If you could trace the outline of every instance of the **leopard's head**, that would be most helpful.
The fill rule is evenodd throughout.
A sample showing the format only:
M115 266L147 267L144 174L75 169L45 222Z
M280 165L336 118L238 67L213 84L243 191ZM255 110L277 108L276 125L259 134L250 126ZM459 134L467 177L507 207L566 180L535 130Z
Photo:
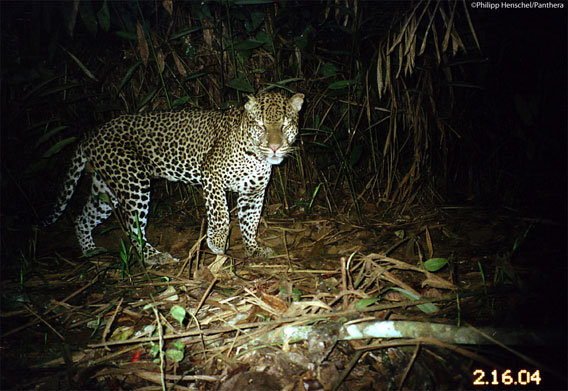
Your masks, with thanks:
M248 96L248 102L244 105L246 119L244 123L250 140L252 144L252 152L260 158L272 165L279 164L290 151L298 133L298 114L302 106L304 98L304 94L298 93L289 98L283 94L275 92L260 93L255 96Z

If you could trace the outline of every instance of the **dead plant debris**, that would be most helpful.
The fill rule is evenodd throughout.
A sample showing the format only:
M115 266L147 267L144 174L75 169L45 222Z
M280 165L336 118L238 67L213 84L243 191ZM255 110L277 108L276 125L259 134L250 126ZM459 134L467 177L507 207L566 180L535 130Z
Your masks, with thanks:
M274 237L273 246L286 231L288 253L263 261L240 259L238 248L225 257L198 253L190 240L179 249L189 254L182 262L142 271L136 262L128 272L117 267L117 257L103 255L86 260L74 258L41 260L41 271L26 277L22 283L4 279L2 292L21 292L20 305L2 314L3 355L16 348L27 348L25 367L35 375L10 384L19 389L52 389L57 378L57 389L291 390L440 389L473 389L477 368L506 371L498 355L507 353L520 365L525 365L534 385L538 374L549 381L563 376L548 362L541 362L542 356L531 356L523 346L543 348L554 342L555 335L526 327L519 329L501 312L512 305L523 306L522 287L526 287L526 271L509 250L522 231L523 221L503 218L500 223L484 226L488 232L462 231L458 216L440 212L434 216L369 228L329 219L282 221L263 230L261 237ZM435 256L448 261L439 271L426 271L426 257ZM494 237L502 238L500 249L493 241ZM490 244L483 253L483 240Z

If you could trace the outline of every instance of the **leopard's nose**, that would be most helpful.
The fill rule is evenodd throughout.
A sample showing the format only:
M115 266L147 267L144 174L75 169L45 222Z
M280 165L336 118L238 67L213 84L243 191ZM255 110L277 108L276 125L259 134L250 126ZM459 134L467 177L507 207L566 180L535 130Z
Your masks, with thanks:
M281 147L281 144L269 144L268 147L275 152Z

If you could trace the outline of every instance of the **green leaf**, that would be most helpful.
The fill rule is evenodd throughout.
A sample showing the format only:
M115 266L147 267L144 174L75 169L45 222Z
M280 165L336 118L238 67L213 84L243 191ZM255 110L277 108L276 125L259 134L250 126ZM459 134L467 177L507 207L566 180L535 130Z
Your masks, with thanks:
M106 193L98 193L97 195L97 199L98 198L104 202L104 203L108 205L112 205L109 195Z
M97 33L98 24L93 10L91 1L86 1L84 0L80 2L79 13L84 24L86 28L93 37L95 37Z
M308 206L308 209L311 210L314 202L319 191L319 190L323 184L323 183L320 182L317 186L313 193L312 194L311 200Z
M119 86L119 91L123 88L125 84L129 81L132 76L134 72L142 63L141 59L140 61L139 59L133 66L129 68L126 74L122 80Z
M257 48L263 45L264 45L265 42L253 39L248 39L246 40L240 41L233 45L234 49L238 51L245 51Z
M298 288L294 287L292 289L292 296L294 301L300 301L301 299L302 293Z
M22 101L26 101L27 100L31 97L35 95L35 94L46 86L53 81L59 78L59 76L55 76L55 77L50 78L42 82L29 91L22 99Z
M39 96L44 97L50 95L73 88L81 86L81 84L77 83L70 83L72 84L67 84L55 87L45 91L40 94Z
M445 266L448 262L448 258L431 258L424 262L423 266L424 266L425 270L429 271L430 272L435 272L439 270Z
M36 147L40 145L54 136L62 130L66 129L67 127L66 125L62 125L55 128L47 132L42 136L40 137L36 143Z
M265 14L263 13L265 12L255 11L256 12L251 12L250 17L250 22L249 20L245 20L244 25L245 29L250 32L254 31L263 23Z
M394 290L400 293L407 298L412 301L415 301L421 299L421 297L411 292L401 288L396 287L392 287L388 289ZM438 308L432 303L425 303L423 304L418 304L417 306L422 312L427 313L433 313L438 311Z
M136 34L130 32L124 31L118 31L115 33L118 37L130 40L136 42L138 41L138 38Z
M520 238L517 238L514 243L512 251L515 252L517 251L520 246L526 239L530 231L534 226L533 224L530 224L525 230Z
M459 235L451 231L447 228L446 227L442 227L442 233L447 237L453 239L458 239L459 237Z
M90 257L101 254L107 253L107 251L106 249L101 247L97 247L97 248L87 253L80 256L79 255L79 259L89 258Z
M256 36L256 41L260 42L264 42L263 43L273 49L272 38L270 35L263 31L259 31Z
M121 256L124 260L126 258L128 254L128 249L127 251L126 246L123 239L121 239Z
M236 289L234 289L224 288L220 286L221 287L217 288L218 292L219 292L226 296L226 297L230 297L236 294Z
M426 313L434 313L438 311L438 310L437 306L432 303L423 303L425 304L420 304L416 306L423 312Z
M403 230L398 230L394 232L395 236L399 238L400 239L404 239L405 235L405 231Z
M68 138L67 138L60 141L51 147L43 154L43 158L48 158L58 153L66 146L71 143L75 142L77 138L73 136Z
M201 26L193 28L183 30L180 32L176 33L171 36L170 36L168 40L171 41L182 37L192 33L198 31L202 30L206 28L205 26Z
M288 84L299 81L303 81L305 79L301 78L288 78L290 79L279 80L278 82L274 83L266 82L265 84L272 87L284 89L293 94L293 93L298 92L294 89L286 86L286 84Z
M196 72L189 75L188 76L185 80L186 81L198 78L207 74L204 72Z
M313 26L312 26L308 24L304 30L299 36L295 37L294 41L299 48L302 49L306 48L309 44L313 42L316 34L316 31Z
M265 321L269 321L271 320L270 317L266 315L261 313L257 313L256 316L262 320L263 322Z
M100 235L103 235L110 232L120 229L120 227L118 226L110 226L105 228L104 228L100 230ZM121 241L122 243L122 238ZM100 192L99 194L101 194Z
M134 332L134 327L132 326L118 326L113 332L110 338L110 340L115 341L123 341L128 339Z
M335 90L346 88L355 84L356 82L356 80L342 80L335 82L331 83L328 87L328 89Z
M354 146L354 147L351 152L349 158L349 163L352 168L358 161L359 161L362 154L362 148L359 146Z
M49 119L51 120L46 120L33 123L29 126L24 129L23 132L28 132L35 129L39 127L45 127L53 122L53 120Z
M226 85L231 88L236 89L236 90L250 93L254 93L255 92L253 88L247 80L239 76L239 77L236 78L228 82Z
M159 353L159 346L158 344L153 344L150 350L150 354L154 357L158 357L157 356Z
M373 297L369 298L365 298L360 300L356 302L355 307L357 310L361 310L373 304L379 300L379 297Z
M101 28L106 32L108 32L110 28L110 14L107 3L107 0L104 0L103 4L99 11L97 12L97 16L98 22Z
M152 99L155 95L159 89L159 86L152 91L145 97L144 98L137 107L136 110L137 111L138 111Z
M90 70L84 65L82 61L81 61L72 53L63 47L61 47L75 62L88 77L95 81L99 81L98 80Z
M181 327L183 324L183 322L186 316L186 310L182 307L178 305L175 305L171 307L170 312L171 316L179 322Z
M325 63L320 67L319 71L321 75L326 76L330 76L334 75L338 73L338 68L332 63Z
M172 106L173 108L177 108L179 106L185 106L187 103L191 98L190 96L186 95L187 96L182 96L184 97L177 98L172 102Z
M181 362L183 360L184 356L184 352L176 349L169 349L165 351L167 357L171 360L177 363Z

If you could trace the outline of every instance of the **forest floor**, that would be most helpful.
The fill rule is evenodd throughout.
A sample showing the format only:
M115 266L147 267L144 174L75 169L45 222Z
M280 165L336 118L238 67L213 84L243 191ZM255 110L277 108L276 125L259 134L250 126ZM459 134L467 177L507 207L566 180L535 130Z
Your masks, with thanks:
M2 265L1 390L248 390L441 390L566 389L567 300L566 295L566 230L561 224L520 215L517 211L463 206L415 209L411 215L388 215L372 205L362 205L361 217L331 216L323 210L293 207L284 214L280 205L268 205L258 236L280 255L266 260L244 259L236 216L232 220L230 248L226 256L214 256L199 239L204 233L198 209L177 204L154 211L148 230L149 242L179 258L180 262L142 268L133 253L121 255L123 235L114 217L96 230L95 241L109 252L88 258L80 258L69 216L37 234L11 266ZM401 332L400 338L384 335L352 335L353 324L363 333L386 324ZM459 339L461 331L474 339L467 343ZM448 331L442 333L435 327L448 324Z

